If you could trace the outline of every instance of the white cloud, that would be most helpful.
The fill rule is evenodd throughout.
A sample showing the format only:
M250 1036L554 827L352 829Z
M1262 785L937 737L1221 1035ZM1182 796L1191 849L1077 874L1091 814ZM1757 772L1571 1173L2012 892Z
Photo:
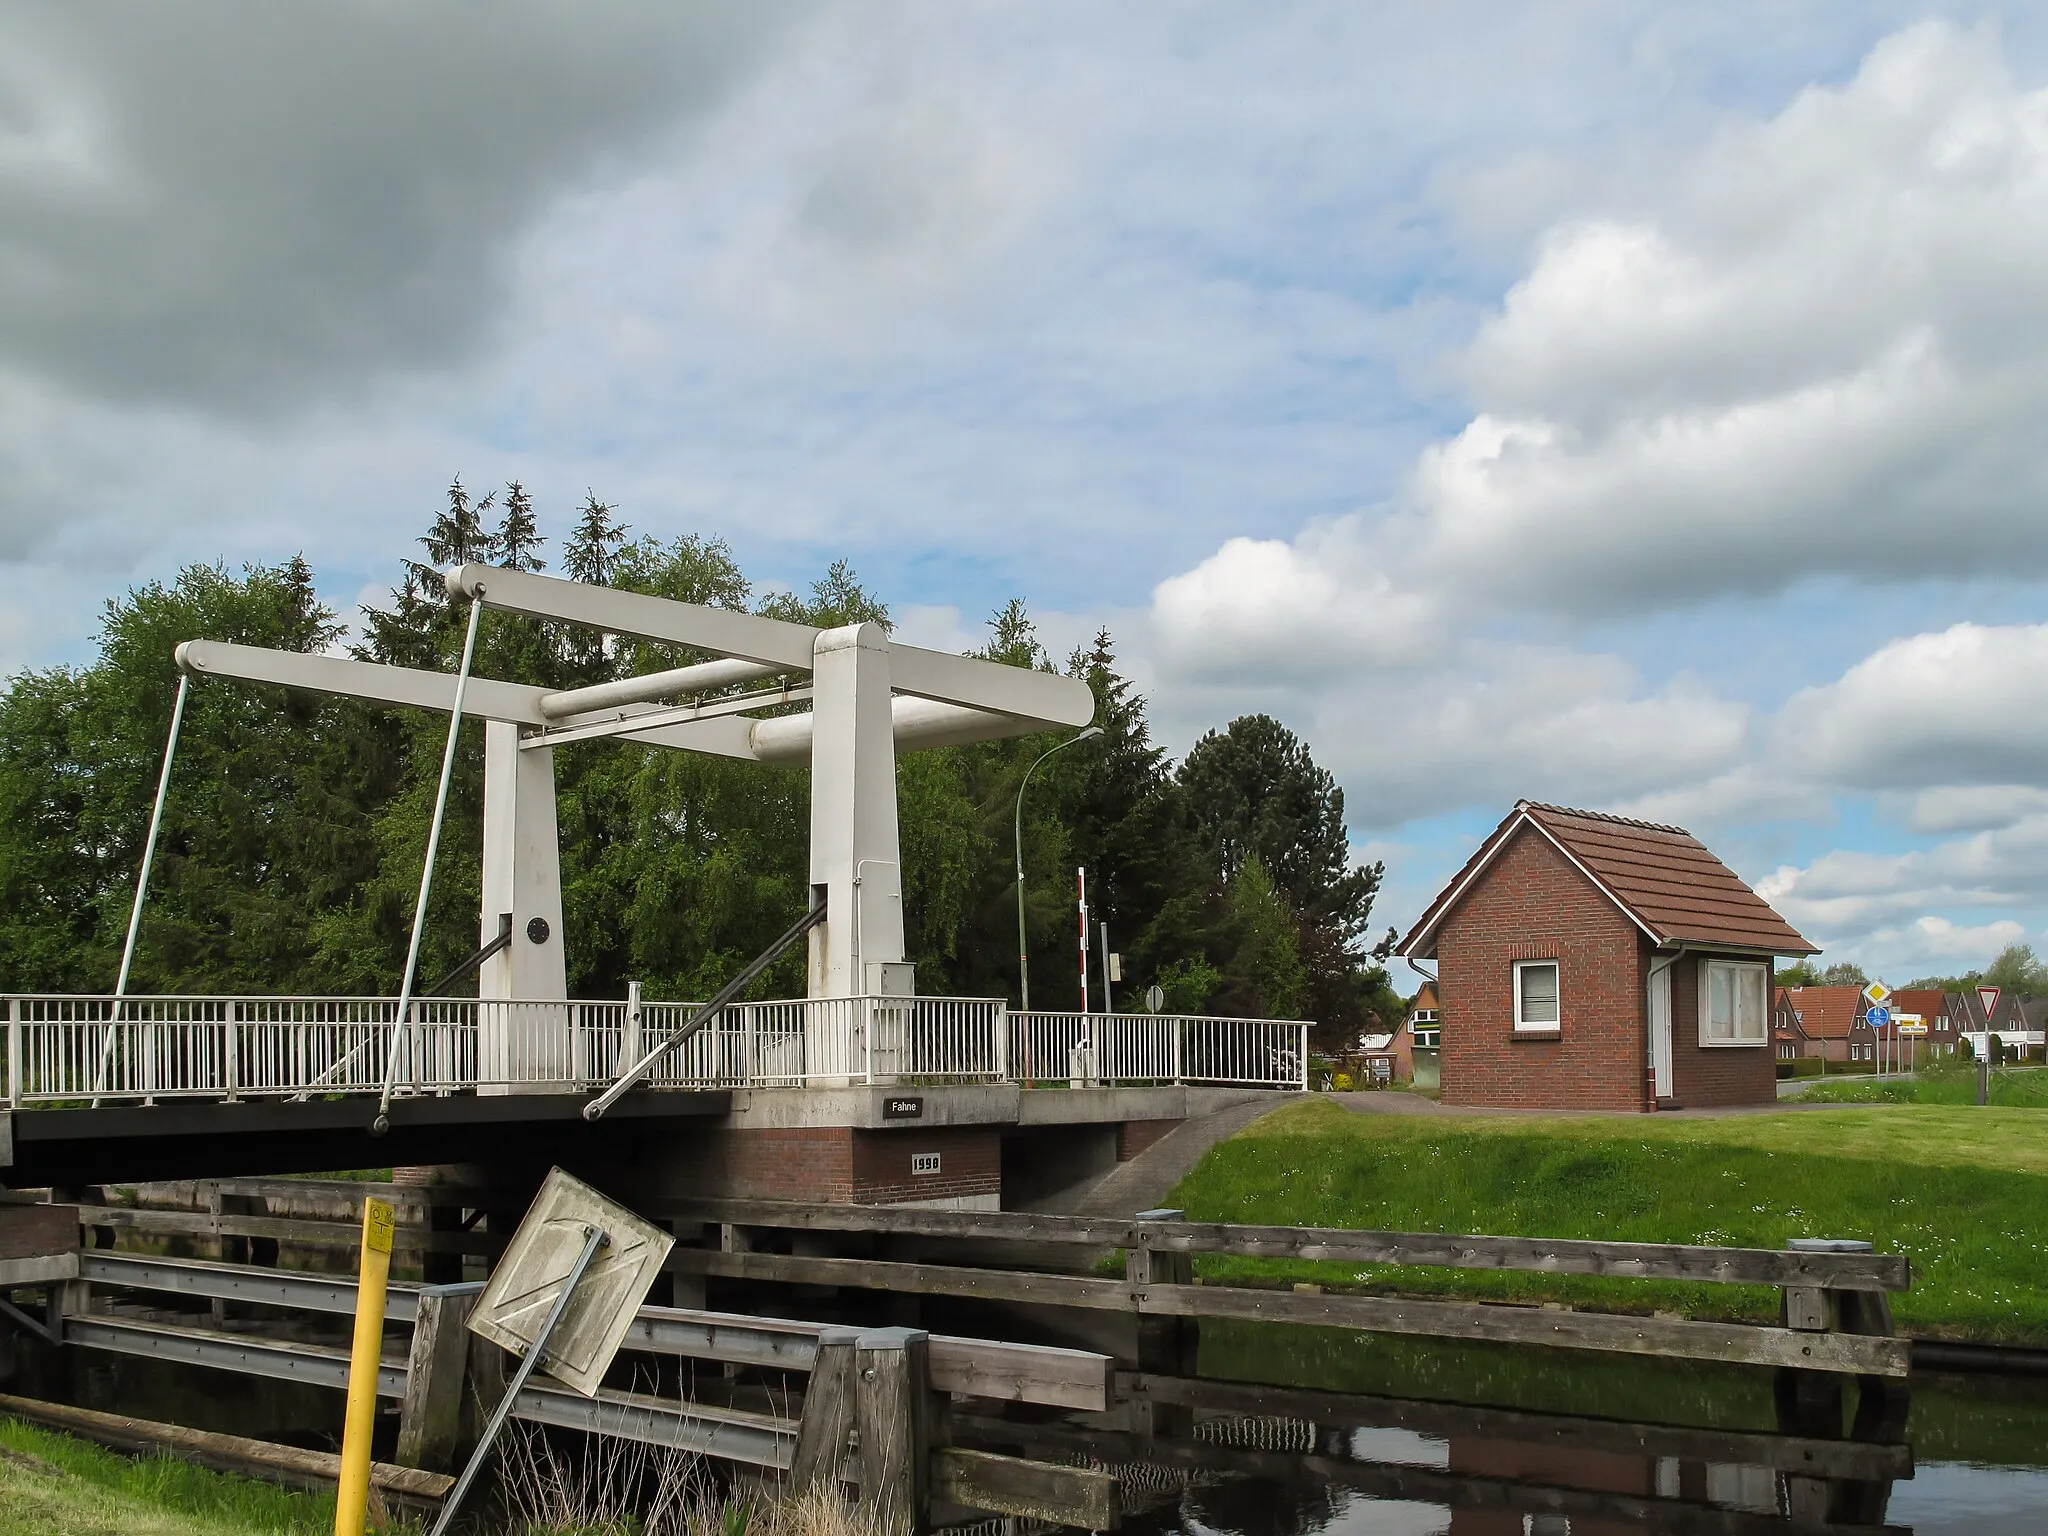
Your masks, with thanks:
M1992 626L1962 623L1941 631L1892 640L1828 685L1802 691L1789 700L1778 719L1776 750L1787 769L1819 782L1870 789L2048 784L2048 625ZM1980 798L1977 815L1990 803Z
M1384 573L1358 561L1350 526L1311 529L1293 542L1235 537L1195 568L1159 584L1153 595L1151 626L1162 664L1184 679L1215 682L1317 678L1341 680L1359 671L1396 667L1422 660L1442 644L1441 618L1434 595L1401 589Z
M1649 206L1560 223L1464 357L1464 372L1479 412L1460 434L1422 456L1409 491L1426 567L1532 606L1582 612L1663 608L1730 591L1770 592L1817 571L1886 579L2048 567L2048 455L2036 426L2048 404L2048 91L2021 92L2009 78L1995 36L1928 22L1881 42L1846 86L1811 86L1773 119L1727 130Z
M1990 958L2009 945L2027 940L2025 925L2007 918L1977 925L1961 924L1930 914L1901 927L1879 929L1857 942L1857 951L1883 957L1883 963L1896 978L1911 972L1939 971L1945 973L1982 966Z
M1802 866L1783 866L1757 883L1758 891L1809 936L1860 936L1930 912L1975 908L2033 908L2048 900L2048 813L2026 816L2004 827L1897 854L1836 850Z
M1910 799L1909 823L1915 832L1934 833L1987 830L2011 824L2027 816L2048 811L2048 789L2037 785L1994 784L1939 787L1921 791Z

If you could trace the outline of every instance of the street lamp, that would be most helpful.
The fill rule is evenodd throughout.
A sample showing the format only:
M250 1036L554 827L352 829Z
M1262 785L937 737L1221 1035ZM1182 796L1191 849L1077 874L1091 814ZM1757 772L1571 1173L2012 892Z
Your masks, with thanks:
M1014 816L1015 858L1019 943L1021 1011L1029 1013L1028 948L1026 929L1024 883L1021 837L1021 810L1025 789L1034 770L1052 755L1065 747L1103 735L1102 727L1090 726L1042 753L1025 771L1018 790Z

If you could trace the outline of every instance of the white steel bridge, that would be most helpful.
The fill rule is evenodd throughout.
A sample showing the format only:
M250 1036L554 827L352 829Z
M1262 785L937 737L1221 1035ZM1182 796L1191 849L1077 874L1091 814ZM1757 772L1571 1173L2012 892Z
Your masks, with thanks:
M244 1099L376 1095L390 1082L404 1095L597 1093L693 1017L697 1005L682 1002L464 999L414 1000L408 1029L394 1029L399 1003L390 997L7 995L4 1104L9 1109L160 1100L232 1102ZM1015 1011L1001 999L852 996L730 1004L659 1060L645 1078L649 1091L1006 1082L1029 1088L1194 1085L1306 1089L1307 1023L1200 1016Z

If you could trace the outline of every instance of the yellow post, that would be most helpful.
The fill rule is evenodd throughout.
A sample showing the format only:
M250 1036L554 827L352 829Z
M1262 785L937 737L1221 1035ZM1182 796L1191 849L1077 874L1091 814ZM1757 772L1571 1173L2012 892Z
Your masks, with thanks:
M365 1201L358 1292L335 1520L335 1536L364 1536L369 1488L371 1453L394 1220L393 1206L371 1197Z

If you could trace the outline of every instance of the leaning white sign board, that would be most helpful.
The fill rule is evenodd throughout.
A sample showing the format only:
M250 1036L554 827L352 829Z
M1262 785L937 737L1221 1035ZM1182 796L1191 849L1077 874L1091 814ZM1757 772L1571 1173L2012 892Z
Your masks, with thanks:
M469 1322L469 1329L509 1351L523 1355L541 1329L593 1227L603 1232L607 1241L592 1260L548 1342L539 1368L586 1396L594 1396L641 1303L675 1242L670 1234L557 1168L551 1170L495 1270Z

